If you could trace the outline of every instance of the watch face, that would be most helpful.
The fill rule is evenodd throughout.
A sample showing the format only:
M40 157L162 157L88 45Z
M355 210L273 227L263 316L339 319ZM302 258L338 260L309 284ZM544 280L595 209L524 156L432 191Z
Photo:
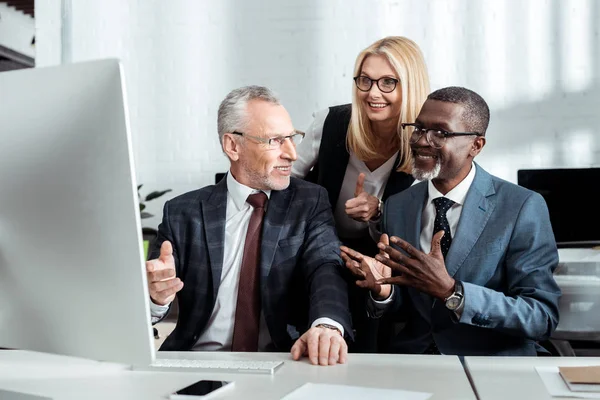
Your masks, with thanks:
M446 307L451 310L455 310L460 304L461 300L459 296L451 296L446 302Z

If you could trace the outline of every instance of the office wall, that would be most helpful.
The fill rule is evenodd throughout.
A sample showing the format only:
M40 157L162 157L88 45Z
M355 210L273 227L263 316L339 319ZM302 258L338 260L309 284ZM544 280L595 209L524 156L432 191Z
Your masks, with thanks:
M358 51L384 35L406 35L421 45L428 63L433 89L458 84L478 91L490 104L492 115L487 146L477 160L491 172L514 182L519 168L600 166L600 23L600 2L592 0L326 0L223 0L219 1L191 0L135 0L73 1L67 15L61 17L59 0L36 0L38 65L50 65L65 60L77 61L106 57L121 57L125 66L138 179L148 189L174 188L173 194L212 183L215 172L227 170L227 163L218 146L216 131L216 111L220 100L230 89L247 84L264 84L279 92L298 129L307 128L313 111L350 100L353 63ZM160 214L162 199L148 205ZM62 23L68 24L67 35L57 35ZM157 219L145 221L148 226L156 225Z

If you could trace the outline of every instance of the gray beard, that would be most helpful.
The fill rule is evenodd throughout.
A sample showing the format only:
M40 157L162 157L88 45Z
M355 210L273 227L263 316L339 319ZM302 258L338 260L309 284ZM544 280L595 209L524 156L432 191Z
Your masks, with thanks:
M286 189L290 183L290 178L284 179L284 182L278 182L272 179L267 174L266 176L256 172L249 167L247 162L243 161L241 164L250 178L258 187L265 188L269 190L274 190L278 191Z
M440 172L441 168L441 164L438 158L434 167L434 168L428 171L417 168L415 161L413 158L412 165L412 176L416 179L421 181L428 180L432 180L437 178Z

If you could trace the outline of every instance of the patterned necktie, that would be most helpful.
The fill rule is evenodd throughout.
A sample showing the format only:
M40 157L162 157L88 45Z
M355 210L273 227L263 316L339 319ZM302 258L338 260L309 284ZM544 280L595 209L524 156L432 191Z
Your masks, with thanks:
M436 214L434 224L433 235L434 235L441 230L445 230L445 233L441 240L441 248L444 258L445 259L451 244L452 238L448 220L446 214L449 209L455 204L455 202L447 198L443 197L432 199L436 210Z
M246 236L239 280L238 296L236 306L235 320L232 345L231 351L246 352L256 352L258 348L259 329L261 309L260 284L260 255L261 231L267 197L264 191L248 196L247 202L254 208L251 215Z

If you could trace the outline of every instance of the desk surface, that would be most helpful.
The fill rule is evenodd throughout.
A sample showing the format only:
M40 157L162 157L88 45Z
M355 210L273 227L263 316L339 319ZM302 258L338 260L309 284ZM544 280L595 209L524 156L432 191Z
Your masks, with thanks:
M0 351L0 389L19 391L27 393L50 396L56 399L163 399L175 390L202 379L227 380L235 381L235 387L218 398L271 399L279 399L308 382L409 390L433 393L432 399L476 399L460 361L454 356L430 356L350 354L347 364L328 367L312 366L306 361L294 362L287 353L159 353L161 357L183 358L259 360L282 360L286 363L272 376L254 374L180 373L130 371L125 365L98 362L48 354L23 351Z
M465 367L473 383L480 400L504 400L508 399L547 400L555 400L560 398L550 396L534 367L541 366L566 366L589 365L600 365L600 358L594 357L486 357L465 357Z

